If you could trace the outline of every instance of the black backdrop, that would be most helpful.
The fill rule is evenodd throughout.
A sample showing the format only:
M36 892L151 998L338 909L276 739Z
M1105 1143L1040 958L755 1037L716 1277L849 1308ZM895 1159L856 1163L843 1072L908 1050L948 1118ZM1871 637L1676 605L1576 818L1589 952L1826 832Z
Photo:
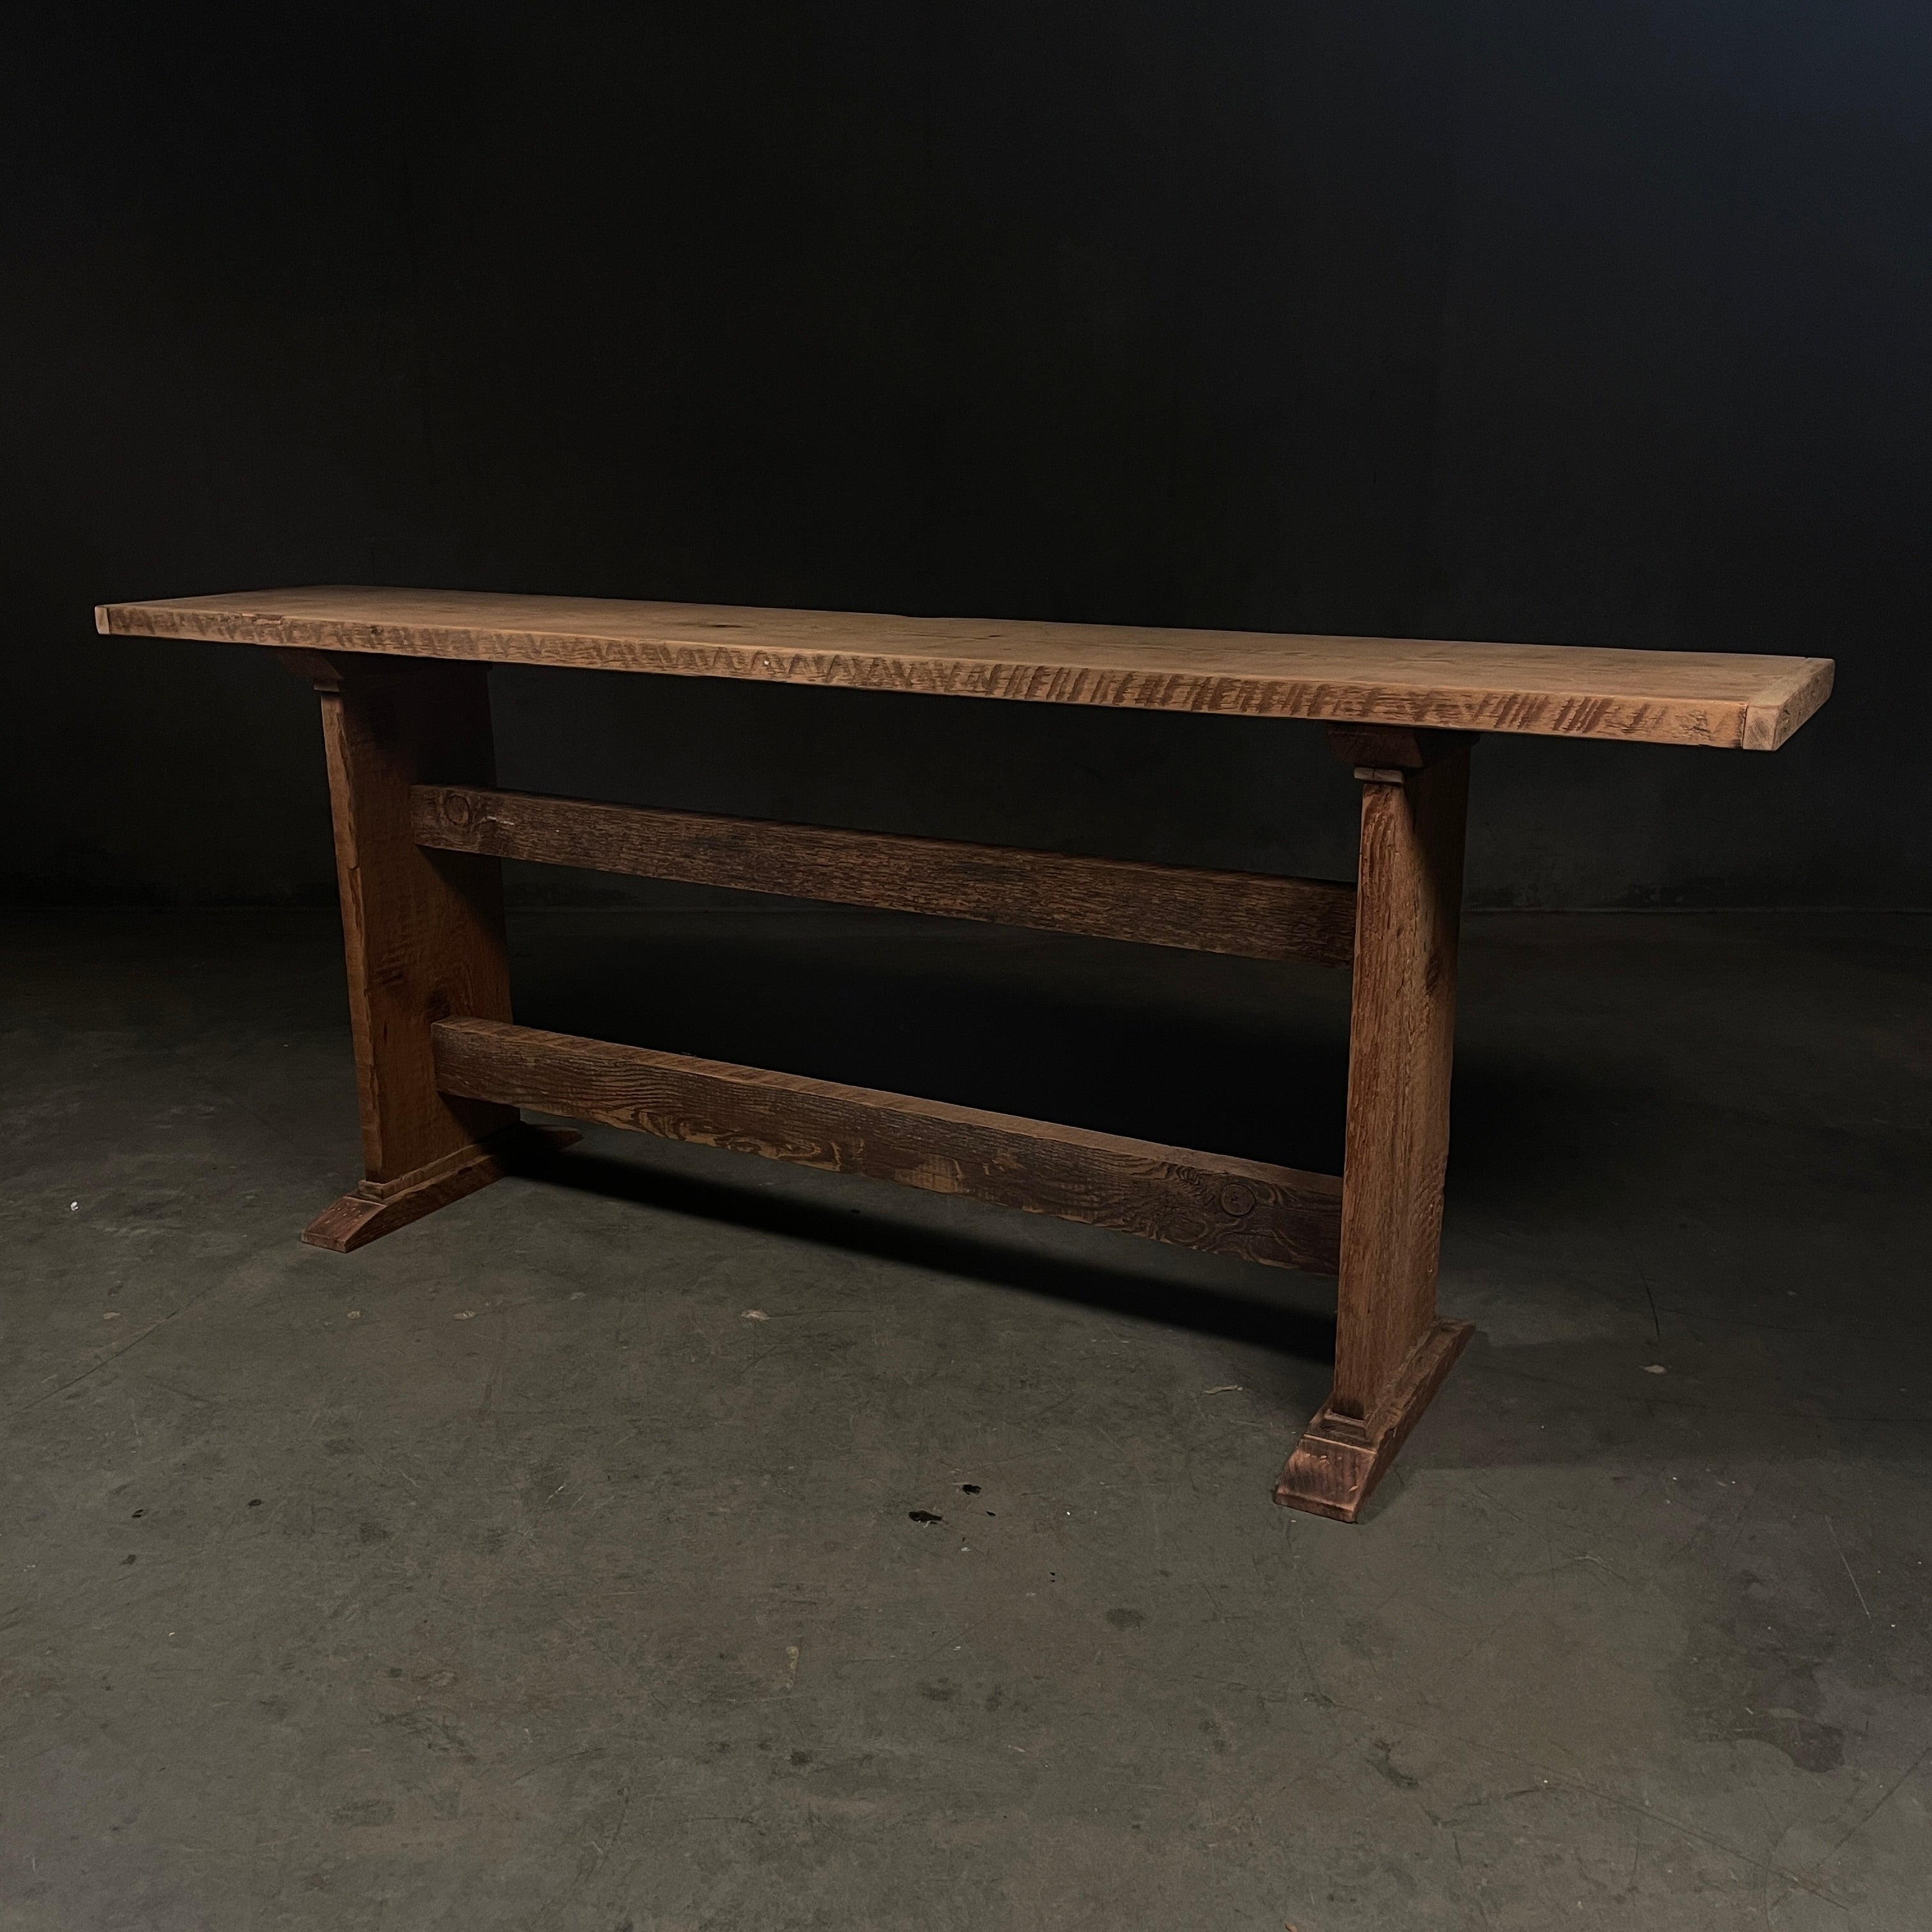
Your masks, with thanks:
M282 8L19 8L5 77L4 740L5 891L15 899L144 903L321 898L332 890L319 754L308 694L257 653L95 639L94 602L314 580L379 581L928 611L1832 654L1839 696L1778 757L1490 740L1479 753L1472 886L1479 904L1925 904L1932 871L1917 722L1927 710L1928 472L1932 472L1932 8L1885 0L1808 7L1753 0L1187 0L1099 4ZM704 684L504 674L496 686L506 780L548 788L1214 863L1346 870L1350 791L1312 729Z

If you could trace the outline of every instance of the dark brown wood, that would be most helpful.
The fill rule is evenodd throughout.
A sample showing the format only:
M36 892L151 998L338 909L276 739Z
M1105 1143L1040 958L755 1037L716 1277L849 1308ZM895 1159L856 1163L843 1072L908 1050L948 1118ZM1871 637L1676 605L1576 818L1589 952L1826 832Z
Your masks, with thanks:
M1469 748L1466 741L1444 747L1420 770L1358 766L1363 784L1335 1378L1322 1417L1346 1419L1364 1430L1372 1455L1321 1462L1322 1488L1307 1490L1316 1450L1292 1455L1276 1490L1276 1501L1350 1520L1367 1491L1338 1500L1332 1486L1345 1463L1372 1483L1449 1366L1418 1384L1409 1370L1417 1350L1437 1327L1435 1296L1449 1126L1449 1102Z
M494 776L485 672L479 665L304 656L294 666L314 682L320 699L331 794L367 1184L412 1189L460 1165L517 1122L513 1108L442 1094L436 1084L429 1027L451 1013L508 1018L510 998L497 861L476 856L423 851L416 843L410 820L410 788L423 780L489 783Z
M1472 1323L1438 1320L1426 1330L1401 1365L1372 1423L1365 1424L1325 1404L1307 1426L1281 1474L1274 1496L1277 1503L1345 1522L1354 1523L1400 1448L1475 1331Z
M545 1156L582 1138L575 1130L541 1127L519 1122L506 1128L485 1143L465 1147L422 1173L391 1184L366 1180L325 1209L302 1232L304 1243L337 1252L350 1252L481 1189L508 1173L526 1171Z
M1332 753L1342 762L1352 766L1396 770L1420 770L1473 744L1475 734L1406 726L1331 724L1325 728Z
M522 794L472 786L418 785L413 793L413 828L418 843L437 850L484 854L1262 958L1346 965L1352 952L1354 890L1349 885L1232 872L1184 868L1024 850Z
M1456 975L1468 761L1466 747L1395 784L1371 781L1364 784L1360 878L1344 1166L1345 1186L1336 1387L1330 1405L1339 1412L1368 1420L1417 1340L1432 1322L1448 1136Z
M1336 1262L1342 1190L1335 1178L926 1100L482 1020L448 1019L433 1028L437 1078L451 1094L522 1106L834 1171L894 1180L936 1192L979 1198L1245 1260L1332 1274Z

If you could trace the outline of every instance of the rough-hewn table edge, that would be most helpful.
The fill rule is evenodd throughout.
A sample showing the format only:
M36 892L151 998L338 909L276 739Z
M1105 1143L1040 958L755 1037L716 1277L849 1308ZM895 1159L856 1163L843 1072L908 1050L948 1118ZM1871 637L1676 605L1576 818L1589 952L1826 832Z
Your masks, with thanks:
M902 692L1329 722L1411 725L1592 740L1756 750L1776 750L1826 701L1833 686L1833 660L1793 657L1789 670L1743 700L1694 700L1577 692L1532 693L1269 677L1264 674L1146 673L1129 668L934 658L884 653L639 639L595 631L475 631L457 624L389 625L189 607L156 600L96 606L96 628L101 634L245 644L293 650L542 666L559 637L610 649L612 662L564 667Z
M1746 710L1742 749L1774 750L1781 746L1824 704L1834 688L1835 665L1832 659L1796 658L1787 676L1772 681L1754 697Z

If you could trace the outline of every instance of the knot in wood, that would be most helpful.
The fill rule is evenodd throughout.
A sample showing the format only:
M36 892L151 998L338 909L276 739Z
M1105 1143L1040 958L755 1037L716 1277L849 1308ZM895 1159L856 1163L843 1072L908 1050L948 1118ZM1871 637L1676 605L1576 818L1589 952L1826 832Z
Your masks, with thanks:
M1252 1211L1256 1204L1256 1194L1252 1188L1240 1182L1231 1182L1223 1186L1220 1196L1220 1204L1222 1211L1234 1218L1241 1218Z

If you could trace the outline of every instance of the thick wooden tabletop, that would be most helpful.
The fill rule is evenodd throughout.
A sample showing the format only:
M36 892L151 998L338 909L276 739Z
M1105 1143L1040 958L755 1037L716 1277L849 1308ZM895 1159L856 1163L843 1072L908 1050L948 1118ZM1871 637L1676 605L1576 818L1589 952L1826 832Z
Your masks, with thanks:
M103 606L97 628L110 634L198 639L291 648L802 683L930 694L1768 750L1781 745L1830 694L1833 663L1815 658L1106 626L1022 620L918 617L542 596L313 586Z

